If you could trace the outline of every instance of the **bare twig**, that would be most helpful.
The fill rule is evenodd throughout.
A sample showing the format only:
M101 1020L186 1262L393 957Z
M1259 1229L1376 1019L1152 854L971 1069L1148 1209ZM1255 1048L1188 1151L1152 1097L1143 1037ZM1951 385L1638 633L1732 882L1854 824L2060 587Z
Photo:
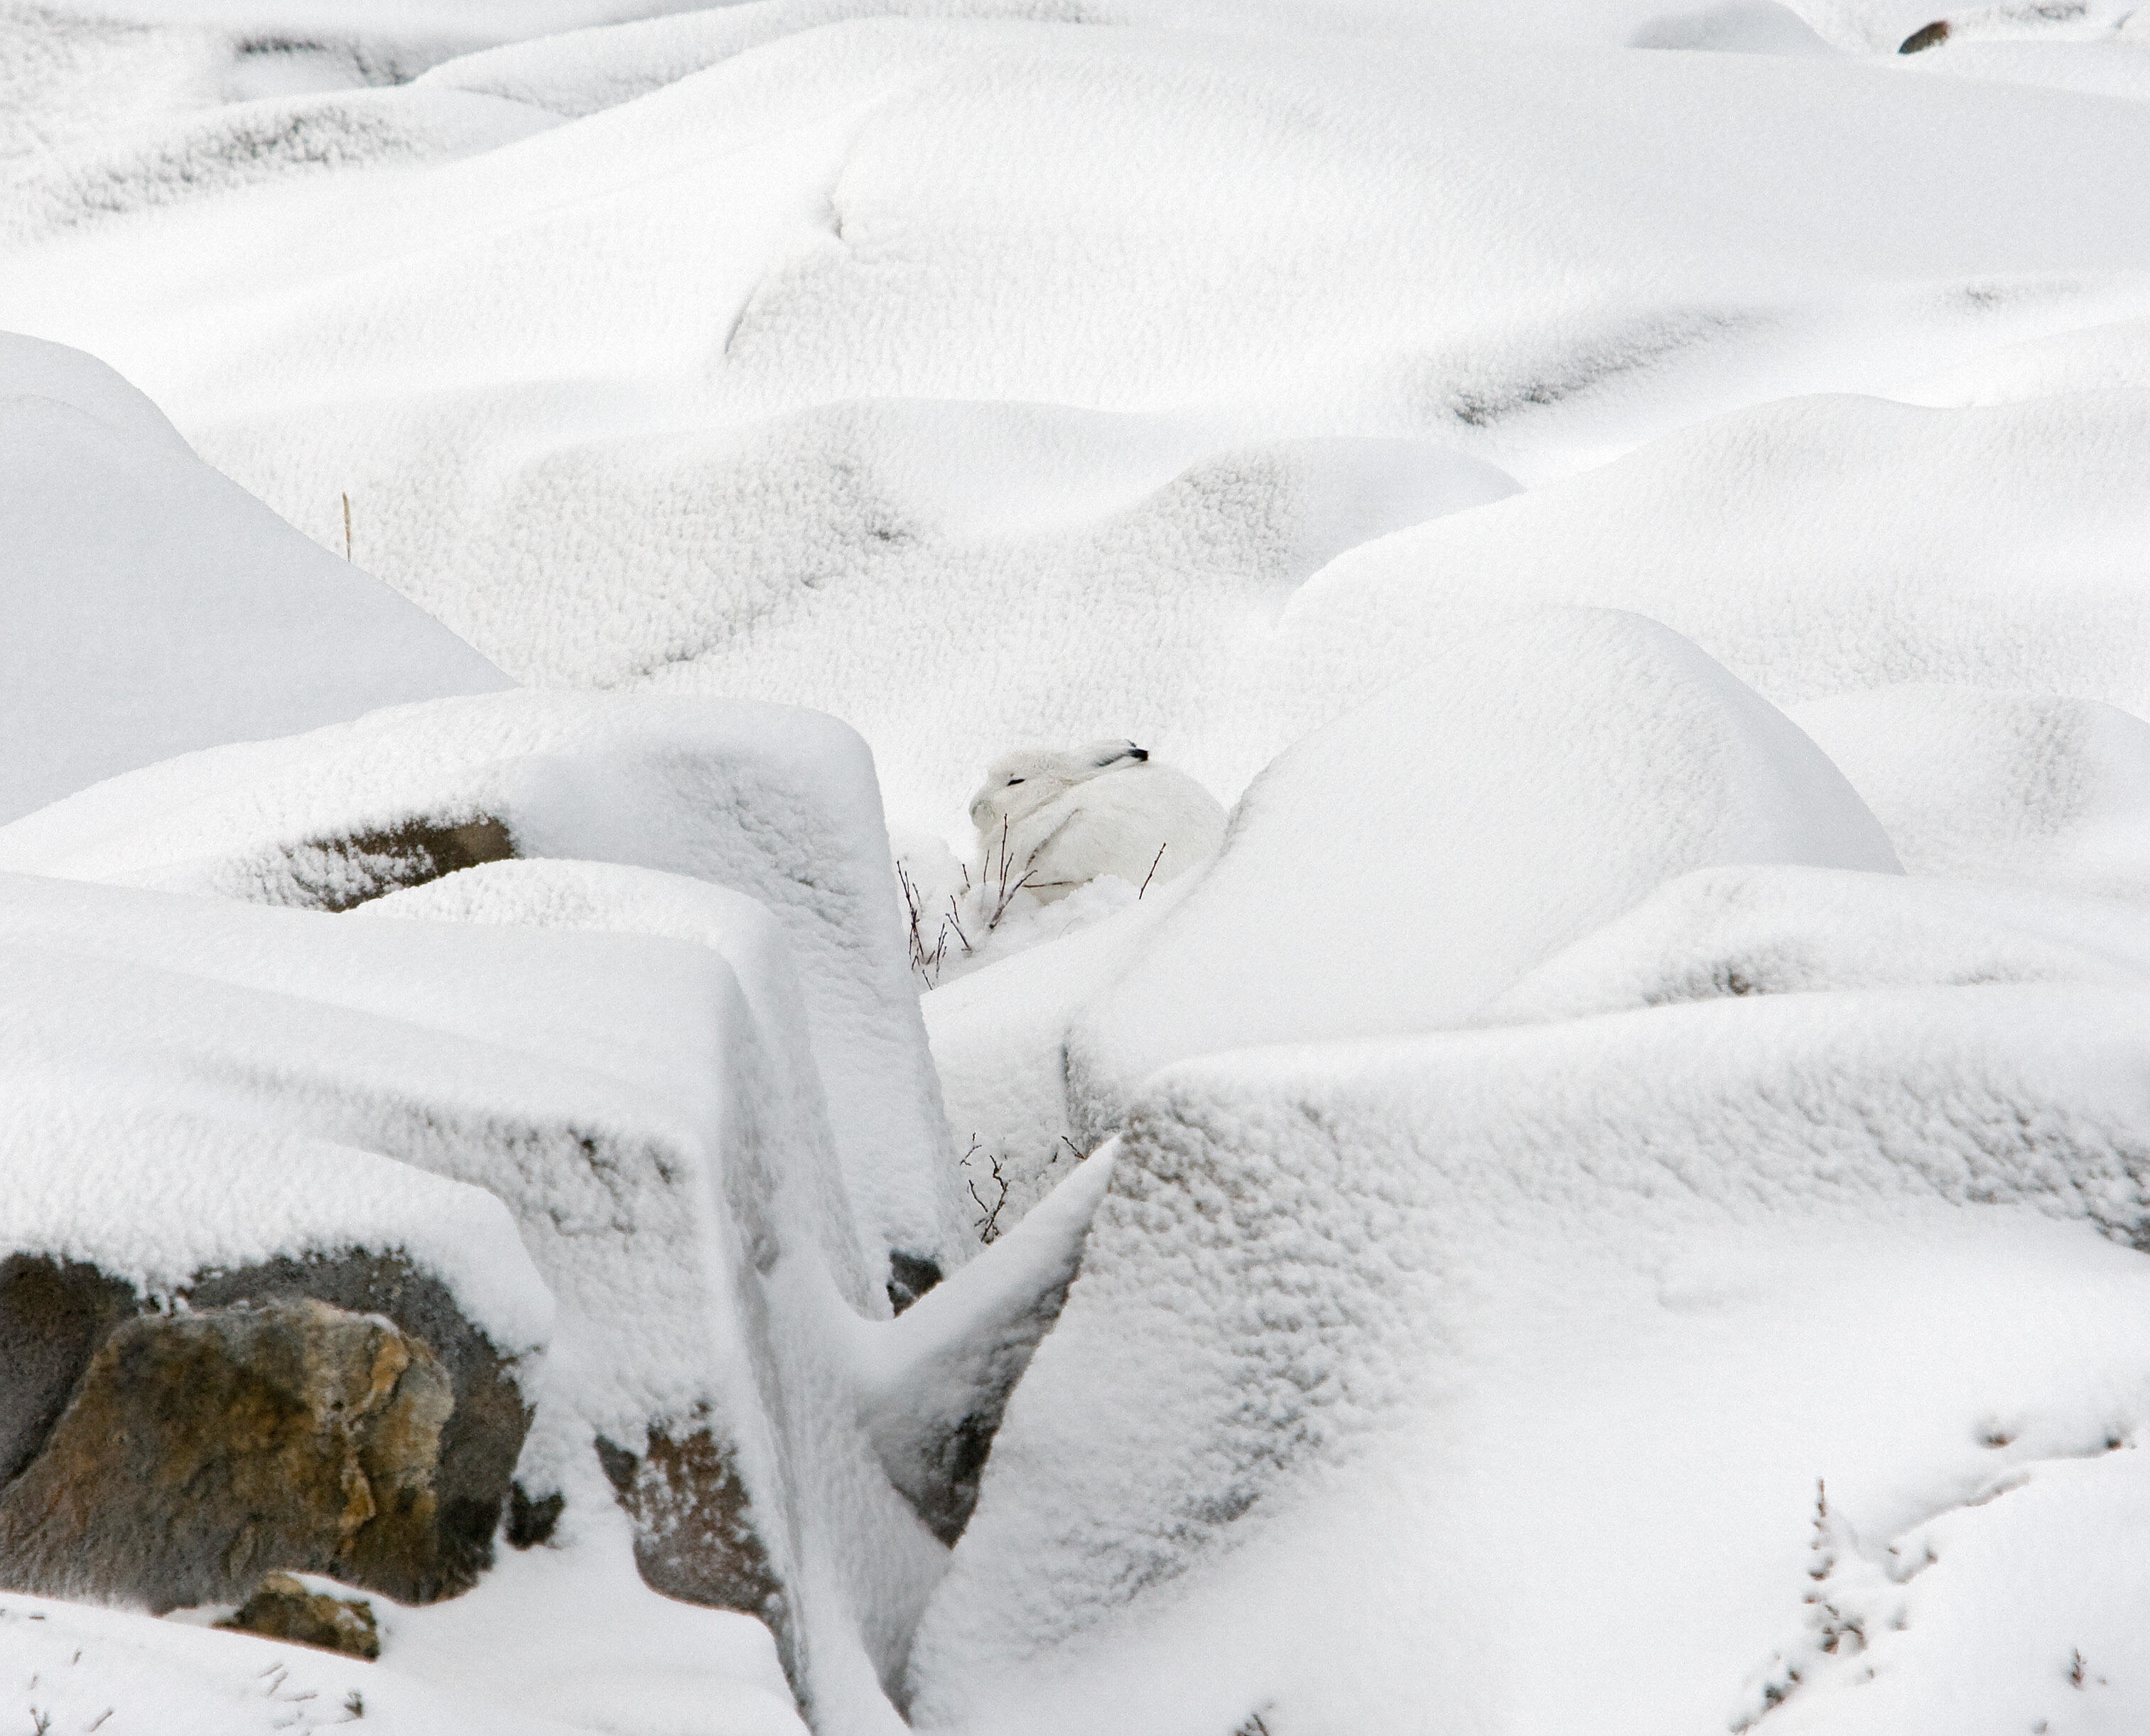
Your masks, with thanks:
M976 1178L967 1181L968 1189L981 1214L976 1224L982 1244L991 1246L1001 1234L998 1219L1007 1203L1008 1187L1002 1168L1001 1158L996 1154L987 1153L991 1172L990 1183L997 1191L990 1204L980 1192ZM980 1152L980 1143L974 1135L970 1148L961 1161L962 1167L969 1167L972 1158Z
M349 496L347 492L341 496L342 511L346 546L346 559L349 563L352 558L351 507Z
M1011 884L1009 877L1015 867L1009 844L1009 820L1004 817L1002 836L996 854L995 869L1000 891L986 926L988 932L995 931L1012 906L1016 896L1033 885L1032 862L1025 862L1023 873Z
M906 906L909 953L911 968L926 990L935 987L945 961L949 920L944 917L934 946L929 950L923 938L924 907L917 887L911 880L901 860L896 864L899 882ZM966 939L965 951L971 950Z
M1162 844L1138 891L1138 902L1146 892L1148 886L1153 877L1168 844Z

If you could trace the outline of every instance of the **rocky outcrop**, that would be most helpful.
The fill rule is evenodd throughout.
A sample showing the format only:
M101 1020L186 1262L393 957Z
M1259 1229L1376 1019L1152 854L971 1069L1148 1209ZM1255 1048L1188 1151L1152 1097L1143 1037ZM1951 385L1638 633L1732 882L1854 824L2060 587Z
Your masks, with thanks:
M795 1643L782 1590L758 1529L751 1497L739 1473L734 1455L710 1427L679 1436L652 1431L639 1455L600 1437L597 1447L604 1471L635 1526L635 1559L643 1580L654 1590L685 1602L748 1612L766 1619L785 1649Z
M365 1599L347 1599L310 1591L302 1581L288 1574L273 1573L265 1577L255 1592L230 1619L217 1625L225 1628L321 1648L370 1660L377 1659L381 1646L376 1621L370 1604Z
M325 1572L409 1602L465 1590L484 1568L527 1419L511 1367L459 1315L442 1284L393 1257L356 1254L334 1260L282 1260L200 1279L169 1313L144 1312L128 1287L94 1268L18 1255L0 1269L0 1346L28 1377L10 1382L0 1420L0 1450L14 1474L0 1490L0 1584L27 1592L136 1600L158 1608L245 1598L265 1572Z
M492 1542L530 1417L514 1363L468 1320L443 1281L398 1257L359 1254L336 1259L280 1259L238 1270L202 1276L185 1292L189 1305L203 1309L245 1301L290 1303L307 1297L358 1314L383 1316L437 1360L447 1378L453 1404L443 1423L432 1478L433 1520L447 1589L461 1589L491 1563ZM401 1597L390 1585L376 1587Z

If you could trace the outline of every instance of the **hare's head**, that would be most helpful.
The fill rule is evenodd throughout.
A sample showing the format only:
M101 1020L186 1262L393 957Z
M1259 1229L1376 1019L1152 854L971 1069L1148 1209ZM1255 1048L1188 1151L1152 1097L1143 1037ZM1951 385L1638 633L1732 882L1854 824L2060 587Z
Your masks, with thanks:
M997 832L1004 823L1017 823L1077 785L1109 773L1132 769L1148 761L1148 750L1127 739L1108 739L1073 749L1020 750L995 761L970 805L970 815L982 835Z

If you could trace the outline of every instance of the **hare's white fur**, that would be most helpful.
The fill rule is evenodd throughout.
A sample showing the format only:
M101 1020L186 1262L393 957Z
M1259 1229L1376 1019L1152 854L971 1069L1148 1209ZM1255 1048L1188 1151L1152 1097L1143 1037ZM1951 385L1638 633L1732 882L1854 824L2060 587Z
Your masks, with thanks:
M971 805L970 813L979 835L979 881L998 890L1004 857L1007 885L1026 880L1026 889L1050 902L1099 876L1113 875L1138 886L1167 881L1215 852L1223 840L1226 813L1219 803L1191 776L1157 762L1131 740L1111 739L1067 749L1032 749L1012 753L995 762Z

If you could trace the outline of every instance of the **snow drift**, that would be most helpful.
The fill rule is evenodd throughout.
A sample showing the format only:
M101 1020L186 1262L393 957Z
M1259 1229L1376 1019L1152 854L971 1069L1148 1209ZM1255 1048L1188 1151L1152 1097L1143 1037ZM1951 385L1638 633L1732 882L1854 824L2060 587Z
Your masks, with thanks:
M855 735L833 720L797 709L689 698L516 693L382 711L339 729L185 757L93 788L0 830L0 867L236 897L274 905L341 911L461 867L517 855L611 860L719 883L767 906L797 962L808 1027L852 1209L884 1266L893 1254L947 1269L966 1254L937 1094L895 921L896 893L871 760Z
M1161 921L1125 973L1093 1003L1067 1038L1068 1088L1074 1118L1093 1143L1113 1131L1143 1077L1180 1057L1267 1042L1401 1032L1458 1023L1549 953L1612 917L1669 878L1705 865L1779 861L1894 873L1899 865L1883 832L1833 765L1787 719L1677 635L1638 617L1580 611L1547 615L1472 640L1285 753L1250 788L1236 812L1224 853Z
M0 824L103 778L200 747L292 733L401 702L505 687L507 678L451 633L376 579L332 558L197 459L155 407L96 360L52 345L0 333L0 539L7 630L0 635Z

